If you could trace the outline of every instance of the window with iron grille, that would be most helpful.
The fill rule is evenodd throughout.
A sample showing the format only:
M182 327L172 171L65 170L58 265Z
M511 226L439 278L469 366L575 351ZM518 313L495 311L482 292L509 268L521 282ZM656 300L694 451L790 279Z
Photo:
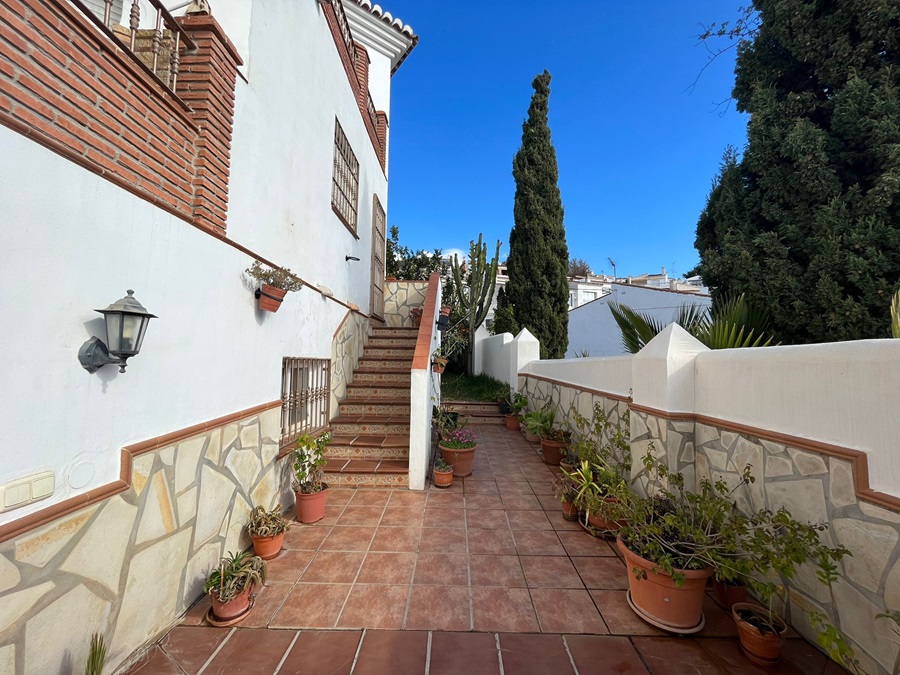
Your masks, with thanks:
M337 118L335 124L334 154L332 192L332 208L351 231L356 235L357 227L357 218L359 179L359 164Z
M284 357L283 362L282 385L282 446L290 443L303 434L316 431L327 426L330 419L330 360Z

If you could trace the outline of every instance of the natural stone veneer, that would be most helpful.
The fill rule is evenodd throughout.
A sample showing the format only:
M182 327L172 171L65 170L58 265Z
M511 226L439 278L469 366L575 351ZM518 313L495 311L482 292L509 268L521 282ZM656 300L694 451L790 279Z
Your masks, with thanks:
M353 380L353 375L365 348L370 332L370 326L368 318L356 312L350 311L334 335L332 343L331 372L331 396L330 409L333 417L337 414L339 401L347 396L347 387Z
M116 669L130 654L173 624L200 595L208 571L223 554L250 546L243 528L251 506L287 506L291 498L288 479L289 463L277 461L281 409L275 408L139 456L133 462L130 490L74 513L27 535L0 544L0 673L10 673L38 673L75 672L85 663L91 634L97 630L105 635L109 649L108 668Z
M414 327L414 322L410 314L410 308L415 307L424 307L429 281L423 281L391 281L385 282L385 320L388 327Z
M823 536L832 544L844 544L853 553L839 565L840 578L833 588L835 603L827 588L817 582L813 567L806 564L788 586L790 603L787 614L795 628L816 644L816 632L809 622L809 611L823 612L847 637L868 675L892 675L899 648L890 621L874 617L885 609L900 610L900 513L857 499L851 461L690 420L668 420L633 408L630 413L633 472L640 468L640 459L652 442L657 457L664 458L668 466L685 474L687 485L696 485L704 478L723 478L729 485L737 485L741 469L750 463L755 482L738 490L734 496L739 507L748 514L762 508L776 510L784 505L800 521L828 522L830 527ZM557 408L557 420L570 418L573 408L584 414L600 399L613 420L629 407L627 403L559 384L526 377L519 378L527 393L531 411L551 404Z

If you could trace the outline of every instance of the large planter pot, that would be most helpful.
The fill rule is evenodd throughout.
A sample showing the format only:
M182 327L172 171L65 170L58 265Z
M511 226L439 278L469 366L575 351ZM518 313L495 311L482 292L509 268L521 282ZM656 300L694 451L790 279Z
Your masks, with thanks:
M566 442L549 440L541 437L540 442L544 460L546 464L554 466L559 466L561 461L566 457L567 453L566 446Z
M701 570L680 570L685 577L684 583L679 588L669 574L654 571L655 564L628 549L619 536L617 544L625 559L629 585L630 603L632 607L641 618L662 629L677 633L689 633L699 631L704 625L702 608L707 580L713 573L713 569ZM645 578L640 579L635 576L633 569L638 569L645 573Z
M520 423L518 415L512 414L508 414L505 418L505 425L507 430L518 431L520 427Z
M287 291L267 284L262 284L260 288L256 292L259 308L264 311L275 312L279 309Z
M253 542L254 554L265 560L269 560L275 558L280 552L284 538L284 532L275 535L264 537L252 535L251 536Z
M579 515L579 511L576 505L572 503L567 501L562 501L562 510L564 519L568 521L574 522L578 521Z
M728 611L730 611L733 605L737 603L745 603L747 599L747 589L746 585L740 584L730 584L722 581L714 580L713 584L714 596L718 604Z
M234 620L246 613L250 609L252 584L246 587L243 592L227 603L223 603L219 601L214 593L210 593L210 599L214 618L221 622L226 622Z
M472 474L473 469L474 453L478 446L466 449L447 448L439 443L442 458L453 467L453 476L466 477Z
M296 521L307 524L316 522L324 518L327 495L327 488L316 493L308 494L299 493L295 492L296 504Z
M444 488L450 487L452 484L454 474L453 470L445 472L441 472L436 469L433 472L433 483L435 487Z
M618 532L621 526L625 524L626 521L608 520L597 514L587 513L587 523L595 529L607 532ZM620 500L614 497L604 497L605 503L616 503Z
M779 618L773 617L778 624L779 632L775 633L767 631L764 633L745 619L751 616L763 616L767 615L767 610L757 605L749 603L736 603L731 607L732 617L736 623L741 646L746 656L757 665L768 666L775 664L779 658L786 626Z

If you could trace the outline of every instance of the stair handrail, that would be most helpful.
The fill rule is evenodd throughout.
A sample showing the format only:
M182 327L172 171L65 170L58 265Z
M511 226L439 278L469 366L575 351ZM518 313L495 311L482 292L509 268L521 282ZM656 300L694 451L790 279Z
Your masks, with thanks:
M436 316L441 293L441 278L439 272L433 272L430 276L417 337L410 377L410 431L409 454L409 488L419 490L424 489L431 451L432 413L432 406L439 403L439 377L432 377L431 366L432 353L440 344L440 335L436 326Z

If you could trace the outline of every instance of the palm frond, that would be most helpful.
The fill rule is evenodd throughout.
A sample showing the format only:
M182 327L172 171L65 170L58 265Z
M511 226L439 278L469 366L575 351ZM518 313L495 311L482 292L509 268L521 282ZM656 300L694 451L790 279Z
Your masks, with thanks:
M893 338L900 338L900 291L899 289L895 295L894 295L891 306L891 326Z
M635 310L627 306L616 303L610 303L609 307L612 314L621 331L623 347L630 353L636 353L665 328L667 324L663 324L652 316Z

